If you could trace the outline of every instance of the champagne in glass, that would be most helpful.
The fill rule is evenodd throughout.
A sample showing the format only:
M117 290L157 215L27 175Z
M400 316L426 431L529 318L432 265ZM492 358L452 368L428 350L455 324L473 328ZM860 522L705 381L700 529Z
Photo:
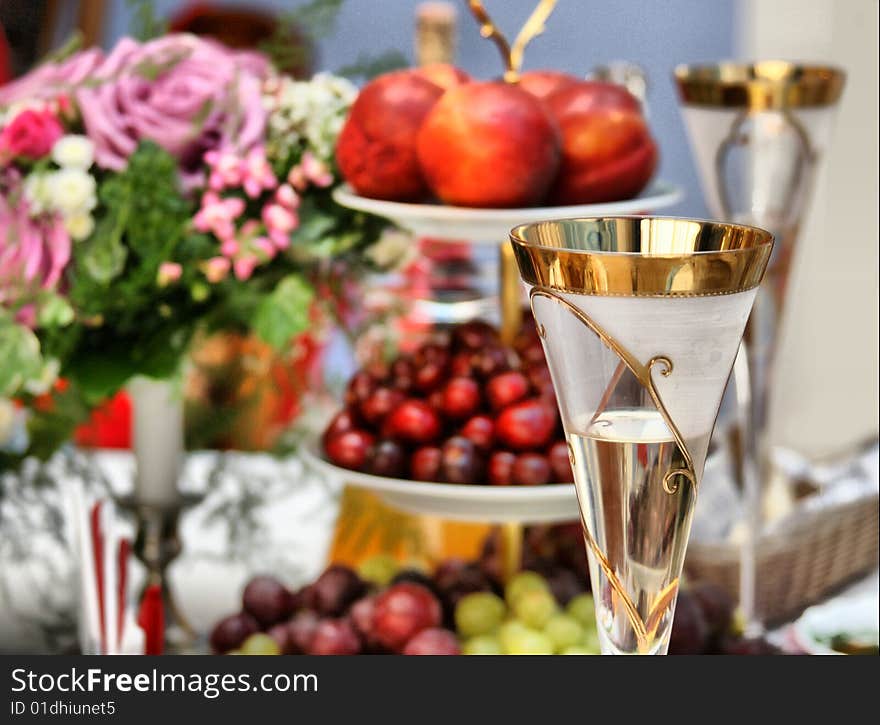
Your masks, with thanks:
M510 235L522 278L530 288L532 307L550 367L569 446L584 529L603 653L615 654L662 654L666 652L695 500L718 407L772 244L772 236L756 228L676 219L623 217L543 222L516 228Z

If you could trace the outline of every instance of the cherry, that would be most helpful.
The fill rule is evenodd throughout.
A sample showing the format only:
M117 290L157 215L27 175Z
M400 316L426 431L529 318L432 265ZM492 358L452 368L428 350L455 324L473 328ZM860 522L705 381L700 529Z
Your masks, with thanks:
M508 451L496 451L490 456L488 464L488 475L489 483L495 485L509 485L513 483L513 467L517 457L515 454Z
M423 630L410 639L403 650L403 655L460 655L461 651L458 640L451 631L439 628L431 628Z
M549 483L552 472L550 464L545 456L537 453L524 453L517 456L512 468L513 483L520 485L541 485Z
M388 433L394 437L412 443L425 443L435 440L441 432L441 425L439 417L436 411L424 401L416 399L407 399L400 404L386 419Z
M546 402L538 399L528 399L508 407L502 411L496 422L496 437L505 445L516 450L525 450L543 447L548 443L556 425L556 416L554 412Z
M519 371L508 371L496 375L490 378L486 386L486 396L491 406L496 410L500 410L526 397L530 388L528 379Z
M485 452L491 449L494 438L494 429L495 425L492 419L485 415L478 415L469 419L461 429L460 434L471 441L478 449Z
M399 390L387 387L378 387L364 400L360 404L359 410L363 419L372 426L379 426L388 414L400 404L404 398L404 394Z
M349 382L345 395L345 401L347 405L354 408L358 405L370 395L376 386L376 380L367 372L362 370L356 373Z
M435 410L442 413L443 401L443 390L433 390L427 397L427 401L430 407Z
M452 338L453 346L460 349L479 350L489 345L497 345L498 341L498 332L494 327L483 321L476 320L457 326L452 333Z
M379 476L396 478L404 475L406 467L406 458L403 447L395 441L390 439L380 441L374 446L372 460L369 467L370 473Z
M391 382L396 388L405 392L410 391L413 385L415 370L411 360L406 357L399 357L391 364L390 371L390 376Z
M410 639L423 630L440 626L442 615L440 603L429 590L418 584L410 582L401 582L393 585L377 596L373 616L373 636L384 646L395 651L400 651Z
M337 413L331 420L324 432L322 439L323 446L326 446L328 440L341 433L349 431L357 427L357 422L356 417L352 410L345 408Z
M336 465L352 470L363 470L368 460L373 443L373 436L362 430L350 430L330 438L325 445L325 451L330 461Z
M438 387L446 379L447 364L444 362L428 361L416 369L414 381L415 387L422 392L428 392Z
M449 360L450 354L446 346L438 343L429 342L424 344L417 350L413 356L413 360L417 367L430 363L436 363L444 367Z
M510 365L507 353L504 349L497 347L488 347L477 353L473 361L473 365L477 373L485 379L500 372L509 369Z
M476 357L471 351L464 351L455 354L450 361L450 375L457 377L468 377L474 374L474 358Z
M442 410L448 418L458 419L469 417L479 409L481 403L480 388L476 381L470 378L462 377L458 377L450 379L443 390Z
M551 446L548 452L548 459L550 463L554 482L561 483L569 483L574 481L570 460L568 446L564 441L558 441Z
M441 480L451 483L460 484L471 484L480 482L482 471L481 461L474 445L470 440L462 436L454 436L446 441L441 450Z
M442 458L440 448L435 446L426 446L416 450L412 455L410 461L410 475L414 480L435 482L439 480L441 459Z

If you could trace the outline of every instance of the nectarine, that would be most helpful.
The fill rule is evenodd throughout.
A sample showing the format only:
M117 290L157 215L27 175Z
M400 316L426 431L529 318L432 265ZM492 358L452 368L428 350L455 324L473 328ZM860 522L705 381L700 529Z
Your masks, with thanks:
M578 83L579 79L571 74L553 70L536 70L522 73L519 78L519 86L533 95L540 99L544 99L552 93L568 86Z
M560 141L559 130L544 105L533 96L515 85L502 82L472 82L447 91L428 114L418 135L417 154L425 178L432 191L446 204L474 207L513 207L534 205L543 201L559 167Z
M621 86L598 82L581 82L553 92L546 100L546 105L557 121L562 134L562 159L559 173L550 195L550 202L561 205L608 202L631 198L644 188L654 173L658 158L657 147L651 136L649 128L641 113L639 102Z
M449 63L432 63L415 69L415 73L445 90L470 82L471 78L466 72Z
M343 176L360 195L380 199L405 201L418 199L428 193L416 156L416 137L424 119L443 92L441 88L412 71L396 71L377 77L362 89L355 102L337 141L336 159Z

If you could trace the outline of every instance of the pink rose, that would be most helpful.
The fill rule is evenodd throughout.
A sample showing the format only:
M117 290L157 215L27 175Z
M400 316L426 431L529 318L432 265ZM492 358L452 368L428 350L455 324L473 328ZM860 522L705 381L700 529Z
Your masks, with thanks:
M26 157L32 160L37 160L47 155L56 141L63 135L63 128L55 115L48 110L36 110L28 109L20 112L5 126L0 134L0 156Z
M263 138L266 116L261 97L262 80L269 74L269 63L260 55L238 53L212 41L185 34L171 34L143 44L124 37L94 72L96 82L79 88L76 97L87 133L95 144L95 159L100 167L121 170L141 139L152 140L178 159L185 184L190 187L204 180L200 176L205 153L214 149L234 149L244 154Z
M23 197L17 179L0 179L0 305L13 309L20 313L27 313L31 302L40 289L51 290L57 288L71 255L71 240L61 219L57 216L35 219L31 217L27 202Z
M58 63L43 63L30 72L15 81L0 87L0 107L23 101L66 99L66 94L89 78L94 70L103 60L103 52L97 47L74 54L65 61Z

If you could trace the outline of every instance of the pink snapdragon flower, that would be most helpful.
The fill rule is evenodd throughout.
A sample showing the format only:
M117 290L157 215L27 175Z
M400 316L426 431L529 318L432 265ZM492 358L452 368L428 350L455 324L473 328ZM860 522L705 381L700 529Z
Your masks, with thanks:
M299 221L296 213L279 204L269 203L264 206L261 215L270 239L278 250L286 249L290 244L290 234L298 225Z
M300 202L300 197L290 184L284 183L279 186L275 192L275 201L286 209L293 211L299 208Z
M303 191L310 183L324 189L333 183L333 177L327 165L319 159L310 151L305 151L299 163L292 167L288 173L287 181L298 191Z
M241 216L245 209L245 203L243 199L235 197L225 198L220 198L217 193L209 191L202 196L201 207L194 217L193 222L196 229L203 232L211 232L223 242L234 240L235 234L235 220Z
M157 286L164 287L179 280L181 278L183 270L179 263L171 262L164 262L160 264L157 275Z
M258 257L254 254L244 254L235 259L232 264L234 273L237 279L244 281L248 280L259 263Z
M264 147L258 145L251 149L247 154L242 165L241 171L243 188L249 197L256 198L265 190L272 190L277 186L278 182L266 157Z
M209 259L202 264L201 268L204 273L207 280L212 283L217 283L225 279L229 272L231 267L231 263L229 259L223 256L217 256Z
M221 191L225 189L239 186L242 182L242 161L238 154L231 150L211 150L205 153L204 159L210 170L208 184L209 188L215 191Z

